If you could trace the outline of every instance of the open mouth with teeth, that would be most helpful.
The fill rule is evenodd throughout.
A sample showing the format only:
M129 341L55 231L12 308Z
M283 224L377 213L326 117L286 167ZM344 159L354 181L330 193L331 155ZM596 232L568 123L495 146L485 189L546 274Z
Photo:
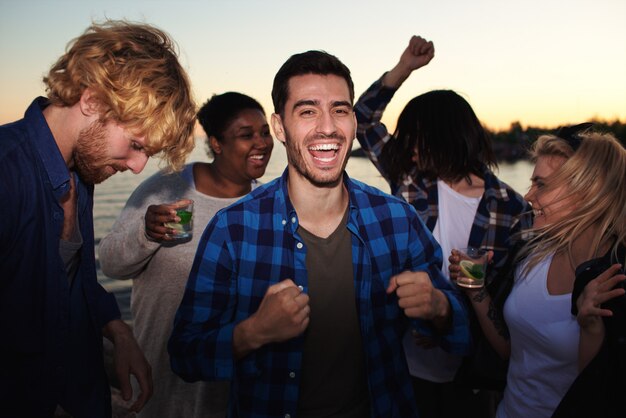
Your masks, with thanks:
M258 165L263 165L267 163L268 159L267 154L263 153L261 154L257 154L249 155L248 158L253 164Z
M336 159L338 152L340 148L340 145L336 143L328 143L324 144L319 144L308 147L310 153L316 161L324 164L331 163Z

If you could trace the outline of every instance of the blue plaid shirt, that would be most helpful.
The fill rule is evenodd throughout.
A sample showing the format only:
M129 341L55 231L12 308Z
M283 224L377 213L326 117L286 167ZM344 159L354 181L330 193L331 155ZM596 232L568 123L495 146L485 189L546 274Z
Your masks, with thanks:
M384 146L389 141L395 140L381 121L382 115L397 89L384 86L381 78L375 82L364 92L355 105L354 109L358 123L357 138L362 148L381 174L390 183L391 194L402 198L414 206L422 220L431 232L435 228L438 216L438 192L436 179L427 179L420 175L416 166L397 183L392 182L378 160ZM482 177L485 185L485 191L479 204L469 236L468 246L492 250L494 254L487 278L489 283L501 274L509 248L513 245L518 232L531 226L532 220L530 207L523 197L506 184L497 178L489 168L483 165Z
M256 311L268 287L290 277L307 292L306 247L298 233L298 216L289 199L287 191L287 170L281 177L257 189L214 217L202 236L183 299L175 318L174 329L169 342L169 351L173 370L187 381L233 379L230 408L230 417L296 417L304 336L300 336L285 342L266 345L238 361L233 358L233 328ZM357 181L351 180L344 172L344 183L349 193L349 217L347 227L352 235L352 257L357 308L365 355L372 417L417 417L416 408L401 341L409 320L398 306L396 294L386 295L386 289L392 276L407 270L428 272L435 286L445 293L451 305L452 327L448 334L437 336L450 352L465 354L470 346L467 313L459 294L450 287L440 271L442 253L440 248L410 205L403 201ZM412 326L424 333L434 335L427 321L413 320Z

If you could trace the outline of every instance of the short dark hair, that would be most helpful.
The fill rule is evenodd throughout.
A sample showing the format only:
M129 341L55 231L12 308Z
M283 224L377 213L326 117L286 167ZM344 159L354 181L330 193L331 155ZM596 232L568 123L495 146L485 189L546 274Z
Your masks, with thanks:
M484 165L490 168L498 167L491 140L468 102L456 92L449 90L434 90L418 96L409 101L399 116L393 139L384 146L380 159L381 165L389 174L390 180L397 183L417 165L417 171L427 178L438 178L455 182L474 174L482 178ZM415 154L417 161L412 161Z
M265 116L264 108L253 98L237 92L228 92L218 95L213 95L198 111L197 118L208 137L215 136L220 142L223 138L224 133L230 124L238 115L242 111L248 109L260 110Z
M344 79L348 85L350 96L350 101L353 102L354 98L354 86L351 78L350 71L338 58L324 51L313 50L293 55L281 66L274 79L272 93L272 97L275 113L283 115L285 104L289 95L288 86L289 81L292 77L309 74L326 75L332 74L340 77Z

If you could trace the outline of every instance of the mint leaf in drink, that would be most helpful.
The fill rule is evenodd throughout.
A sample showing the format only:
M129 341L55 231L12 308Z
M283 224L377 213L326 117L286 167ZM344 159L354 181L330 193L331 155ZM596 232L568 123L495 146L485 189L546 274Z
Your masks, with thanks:
M470 271L472 276L477 279L482 279L483 277L483 266L479 264L475 264L471 267Z
M181 219L179 223L182 225L189 223L192 217L192 212L191 212L184 210L178 210L177 212L177 216Z

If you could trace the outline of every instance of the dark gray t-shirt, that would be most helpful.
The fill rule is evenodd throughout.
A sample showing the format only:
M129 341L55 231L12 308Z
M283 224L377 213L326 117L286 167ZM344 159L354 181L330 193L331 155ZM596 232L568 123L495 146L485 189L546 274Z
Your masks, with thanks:
M307 249L306 265L308 274L308 294L310 298L310 322L305 334L302 369L298 407L298 417L331 417L357 418L369 416L369 400L366 371L355 298L351 244L351 235L347 228L347 210L341 224L328 238L319 238L300 227L298 231Z
M79 252L83 244L83 240L80 231L78 216L76 219L76 226L69 240L59 239L59 252L64 264L68 279L71 285L78 270L79 263L80 261Z

